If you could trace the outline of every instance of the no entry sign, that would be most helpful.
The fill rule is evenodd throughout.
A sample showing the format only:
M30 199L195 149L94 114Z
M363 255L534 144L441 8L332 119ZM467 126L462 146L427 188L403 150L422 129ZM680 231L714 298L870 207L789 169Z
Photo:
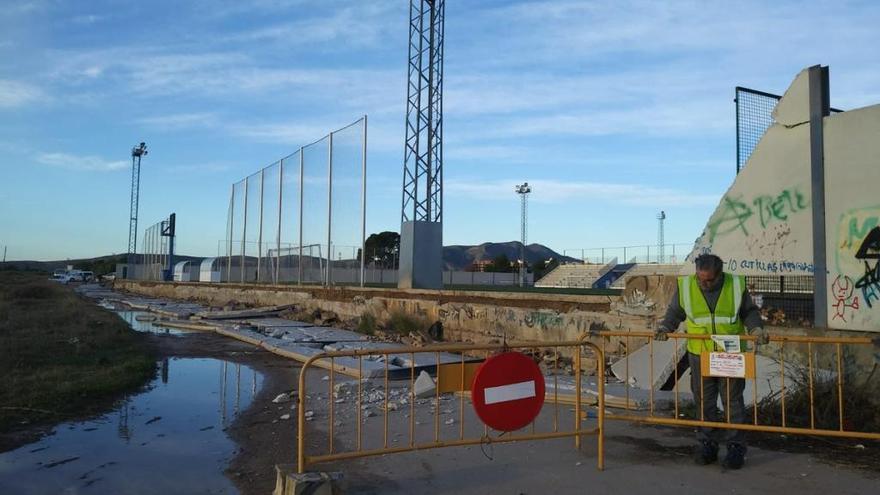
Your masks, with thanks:
M501 431L512 431L527 426L540 412L545 396L545 385L543 376L539 368L532 359L519 352L507 352L490 357L477 370L472 387L472 398L474 409L481 420L491 428Z

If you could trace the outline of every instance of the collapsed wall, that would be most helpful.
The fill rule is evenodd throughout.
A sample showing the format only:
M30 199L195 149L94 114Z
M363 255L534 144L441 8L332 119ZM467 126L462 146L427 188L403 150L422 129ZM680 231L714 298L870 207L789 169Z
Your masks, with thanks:
M880 201L875 180L880 176L880 104L822 117L821 139L812 139L810 108L810 72L820 69L814 66L799 73L773 111L773 123L760 140L747 162L709 219L689 258L704 252L716 253L725 261L725 270L733 274L782 276L795 275L822 277L828 289L825 300L828 328L880 332ZM818 203L814 200L811 161L813 147L824 163L824 199ZM824 228L825 273L816 273L816 267L823 265L815 260L814 234L820 227ZM693 265L688 262L683 271L692 273Z

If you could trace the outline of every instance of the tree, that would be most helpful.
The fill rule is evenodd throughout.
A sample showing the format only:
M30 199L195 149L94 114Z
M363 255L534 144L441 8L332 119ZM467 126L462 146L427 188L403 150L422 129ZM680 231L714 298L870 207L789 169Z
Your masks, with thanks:
M511 271L512 266L510 261L506 254L503 253L493 258L492 264L487 266L484 271L491 272L507 272Z
M383 231L383 232L371 234L365 241L365 247L367 256L366 261L368 264L372 262L383 268L390 268L394 269L398 268L400 237L398 233L390 231Z

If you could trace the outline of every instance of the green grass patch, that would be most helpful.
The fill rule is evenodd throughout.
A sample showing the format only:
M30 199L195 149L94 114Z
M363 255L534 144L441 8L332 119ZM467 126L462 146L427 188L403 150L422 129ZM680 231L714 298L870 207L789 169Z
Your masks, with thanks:
M77 296L71 289L47 280L45 275L11 271L0 273L0 374L0 433L35 423L52 422L98 413L122 393L138 390L154 376L156 360L144 334L137 333L115 314Z
M395 311L390 314L388 325L390 330L402 335L407 335L412 332L416 332L427 329L429 325L425 319L413 316L402 311Z

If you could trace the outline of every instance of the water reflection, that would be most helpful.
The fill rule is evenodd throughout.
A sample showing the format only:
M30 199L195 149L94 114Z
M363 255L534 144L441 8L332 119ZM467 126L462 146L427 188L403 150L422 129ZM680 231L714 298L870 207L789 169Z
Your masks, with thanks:
M191 333L186 330L163 327L157 320L149 321L139 321L137 317L155 317L155 314L145 311L130 311L120 310L116 313L135 330L139 332L152 333L162 335L178 335L186 333Z
M236 447L223 431L253 400L262 382L262 376L249 367L214 359L171 358L158 363L161 373L145 392L122 401L113 412L90 421L65 423L57 426L52 434L37 442L0 455L0 494L87 493L235 493L234 487L222 474Z

